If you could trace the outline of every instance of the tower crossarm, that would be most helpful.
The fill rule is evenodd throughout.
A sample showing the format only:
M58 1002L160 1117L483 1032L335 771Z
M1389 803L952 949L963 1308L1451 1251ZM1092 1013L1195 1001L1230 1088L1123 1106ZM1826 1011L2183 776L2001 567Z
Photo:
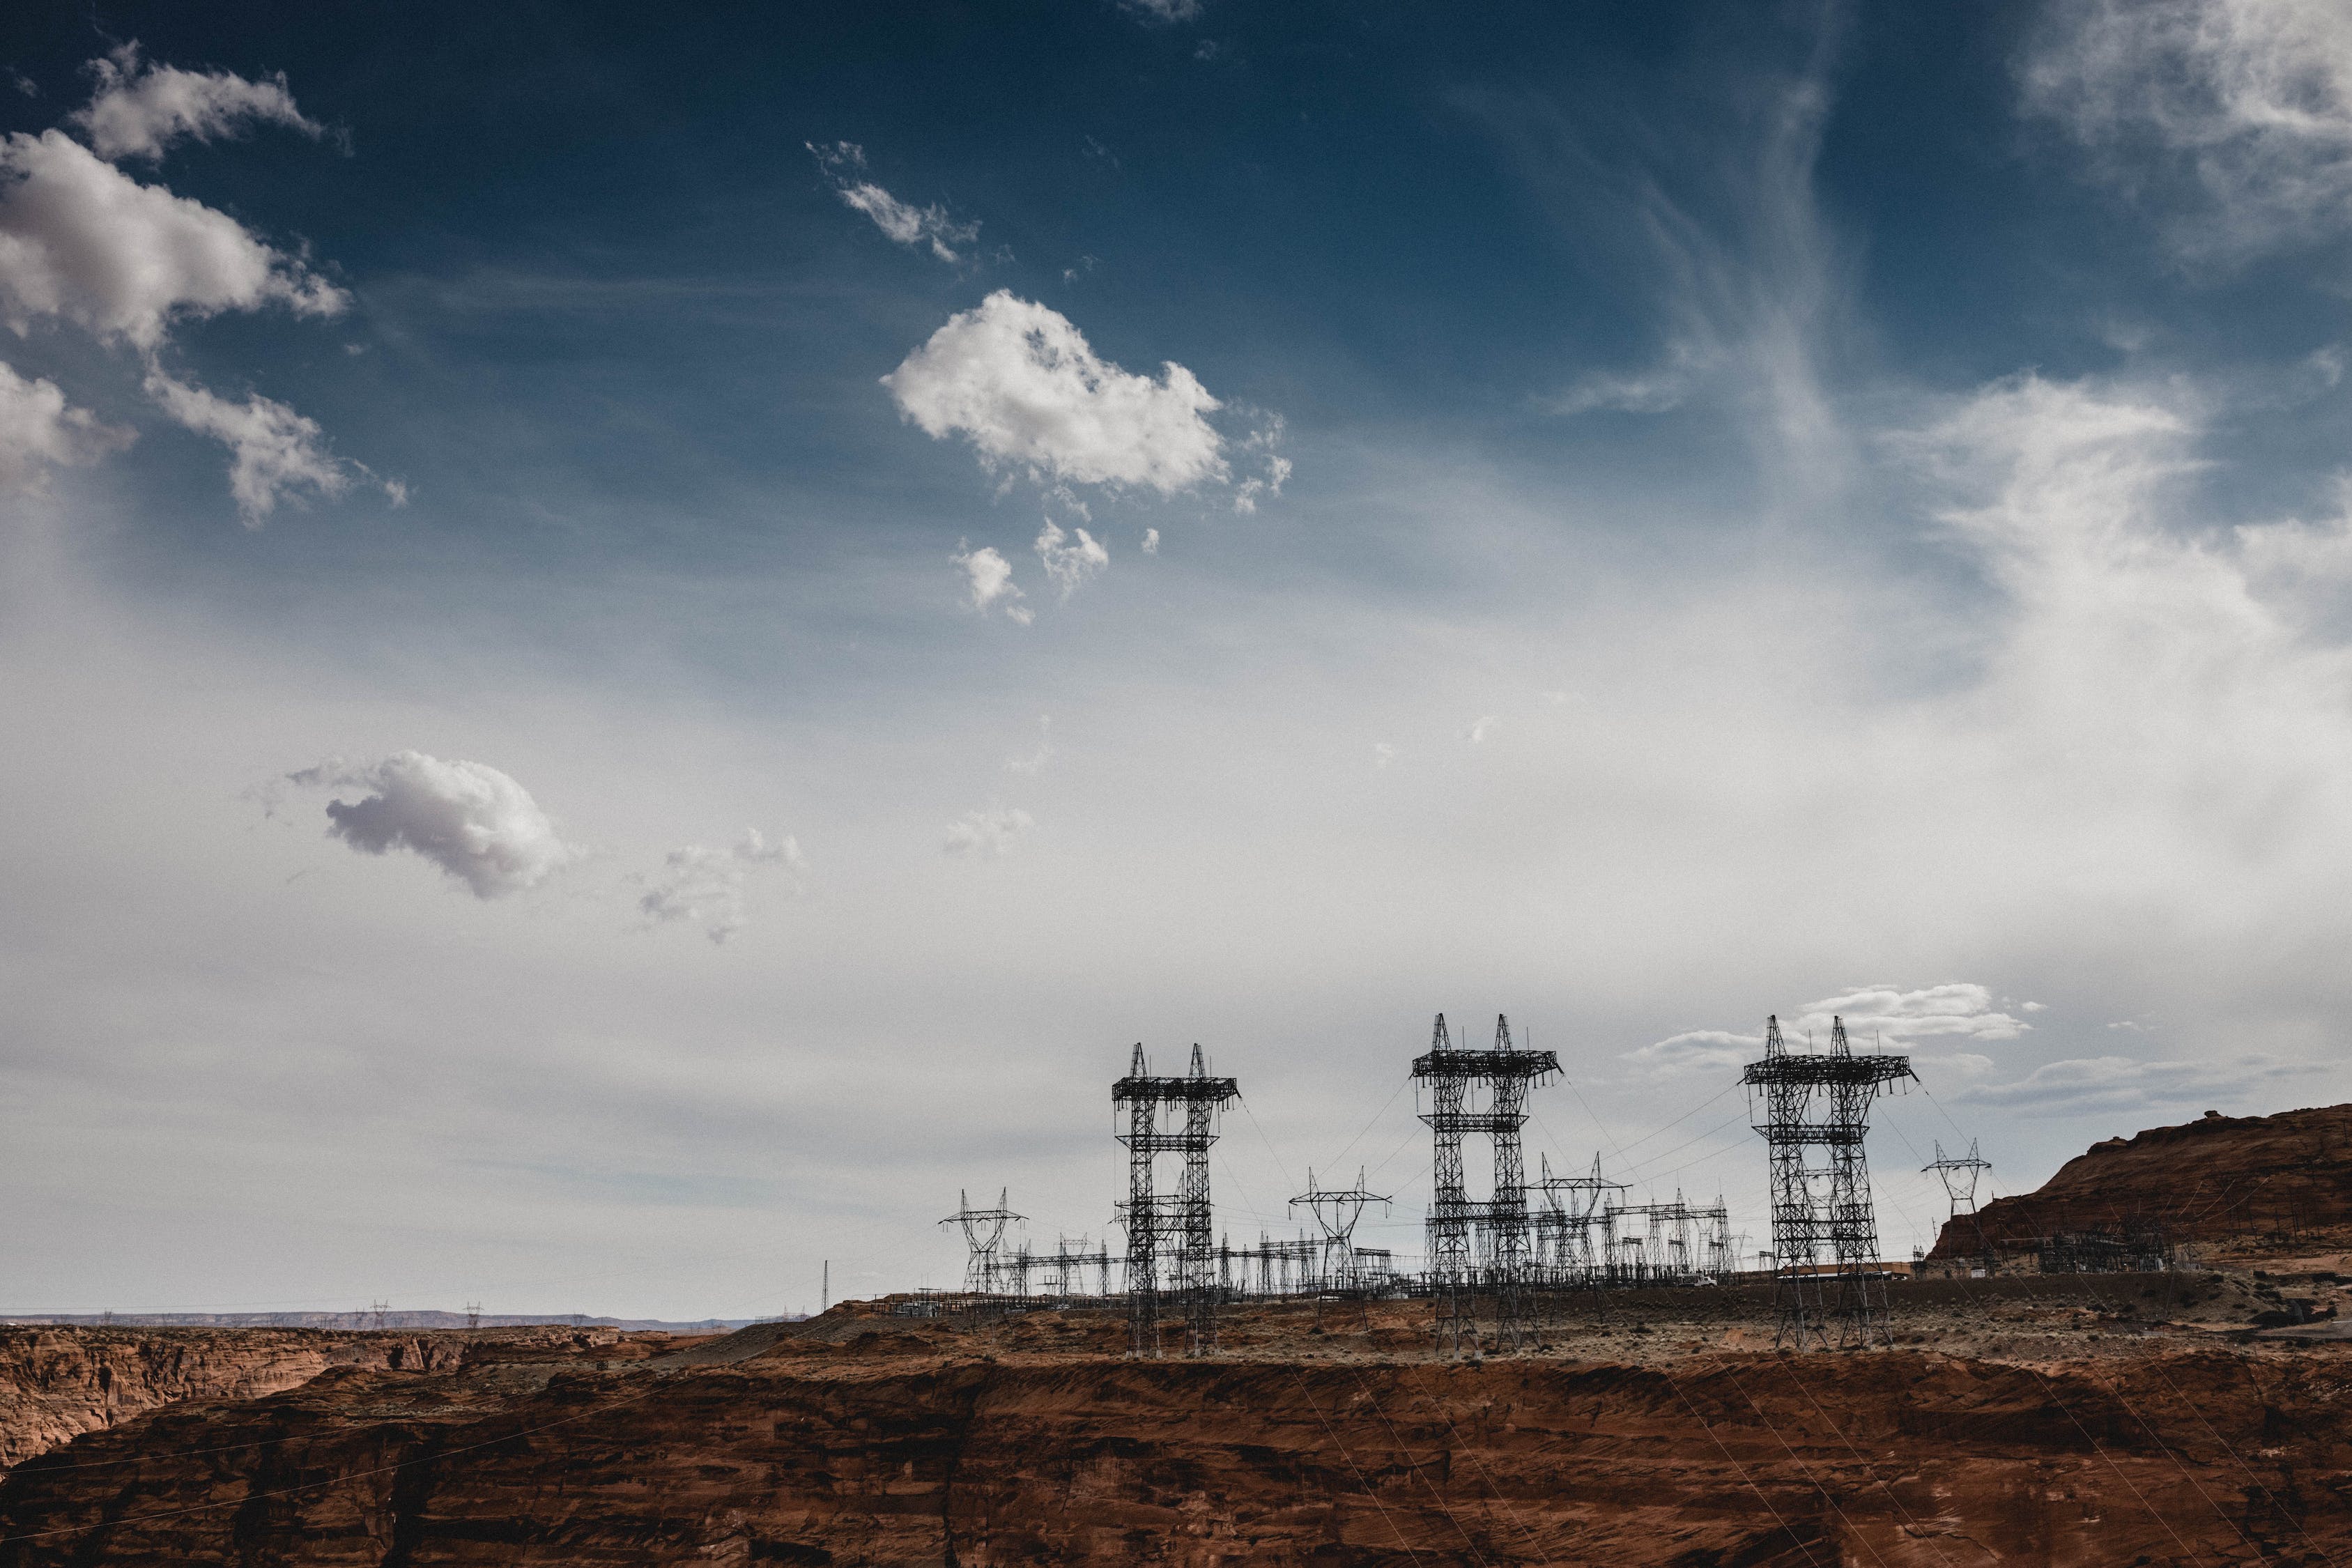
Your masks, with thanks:
M1494 1080L1507 1078L1538 1082L1561 1070L1555 1053L1546 1050L1467 1050L1442 1049L1426 1053L1413 1059L1412 1077L1422 1079L1454 1079Z
M1895 1056L1853 1056L1845 1057L1790 1054L1769 1058L1746 1065L1741 1082L1755 1087L1875 1087L1904 1079L1916 1079L1906 1058Z
M1229 1078L1151 1077L1131 1076L1116 1080L1113 1086L1113 1104L1147 1103L1205 1103L1223 1109L1238 1098L1237 1079Z

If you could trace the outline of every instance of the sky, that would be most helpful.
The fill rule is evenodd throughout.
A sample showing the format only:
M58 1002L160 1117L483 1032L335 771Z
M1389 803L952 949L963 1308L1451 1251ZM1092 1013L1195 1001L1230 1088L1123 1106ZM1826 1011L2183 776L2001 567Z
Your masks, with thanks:
M1006 1194L1034 1244L1107 1233L1126 1178L1108 1096L1135 1041L1172 1070L1195 1041L1243 1088L1212 1169L1222 1226L1291 1234L1309 1173L1393 1195L1358 1240L1417 1253L1430 1152L1407 1073L1438 1012L1474 1039L1500 1014L1565 1071L1530 1096L1529 1165L1603 1168L1639 1198L1726 1199L1750 1247L1765 1247L1764 1157L1736 1083L1765 1022L1911 1055L1919 1081L1880 1106L1869 1147L1890 1255L1930 1240L1944 1200L1922 1164L1976 1142L1996 1192L2028 1191L2095 1140L2191 1118L2343 1101L2352 887L2352 14L2325 0L2053 0L1975 6L1500 4L1461 10L1226 0L642 7L18 5L0 24L0 1170L5 1310L456 1309L750 1318L856 1294L958 1282L960 1194Z

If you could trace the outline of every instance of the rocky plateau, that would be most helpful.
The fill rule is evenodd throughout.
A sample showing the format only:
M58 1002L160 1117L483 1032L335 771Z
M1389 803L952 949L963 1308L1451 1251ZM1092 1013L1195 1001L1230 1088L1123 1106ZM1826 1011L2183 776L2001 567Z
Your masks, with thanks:
M1961 1278L1897 1283L1892 1349L1799 1355L1775 1352L1768 1287L1590 1295L1553 1303L1531 1350L1462 1362L1433 1353L1428 1302L1287 1303L1234 1309L1213 1357L1130 1360L1120 1319L1101 1310L1024 1313L985 1321L899 1316L891 1301L846 1304L816 1320L691 1340L605 1330L404 1332L20 1328L0 1331L0 1564L433 1565L727 1563L1329 1563L1794 1565L2329 1563L2352 1559L2352 1344L2333 1321L2338 1258L2270 1251L2260 1261L2173 1273ZM2051 1184L2134 1202L2130 1168L2175 1174L2190 1161L2250 1180L2313 1157L2314 1117L2345 1131L2348 1107L2095 1149ZM2316 1209L2332 1177L2295 1173Z

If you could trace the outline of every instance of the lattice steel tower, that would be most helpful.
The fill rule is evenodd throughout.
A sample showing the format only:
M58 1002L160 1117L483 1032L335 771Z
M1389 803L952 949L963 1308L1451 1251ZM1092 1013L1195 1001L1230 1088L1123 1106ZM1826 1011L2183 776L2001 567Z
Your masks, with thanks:
M1906 1056L1853 1054L1842 1019L1834 1019L1828 1054L1789 1052L1775 1015L1768 1019L1765 1058L1745 1068L1741 1081L1748 1087L1751 1123L1768 1142L1776 1265L1776 1344L1792 1342L1797 1349L1831 1346L1832 1321L1840 1348L1892 1342L1864 1149L1869 1106L1884 1087L1915 1077ZM1808 1165L1807 1151L1822 1150L1825 1163ZM1826 1248L1833 1270L1826 1279L1820 1269Z
M1139 1042L1134 1047L1129 1073L1113 1085L1114 1109L1126 1109L1126 1129L1117 1136L1130 1152L1130 1188L1124 1213L1128 1234L1128 1273L1133 1354L1153 1356L1160 1354L1160 1308L1163 1288L1183 1302L1188 1331L1187 1354L1202 1355L1215 1348L1218 1293L1208 1162L1219 1112L1239 1097L1235 1079L1210 1077L1200 1045L1194 1044L1187 1076L1152 1077ZM1172 1195L1155 1188L1155 1157L1161 1152L1180 1152L1184 1157L1179 1188Z
M1026 1219L1008 1209L1009 1189L1001 1189L999 1205L993 1209L974 1209L966 1192L960 1191L960 1211L939 1222L940 1226L960 1225L969 1247L965 1285L966 1291L977 1295L996 1293L1001 1289L1003 1269L1002 1245L1008 1224Z
M1322 1234L1320 1283L1324 1289L1349 1290L1361 1282L1351 1236L1365 1206L1377 1202L1384 1206L1391 1201L1387 1195L1370 1194L1361 1166L1358 1183L1349 1189L1325 1189L1318 1186L1311 1166L1307 1192L1288 1201L1293 1207L1307 1206Z
M1527 1088L1560 1070L1553 1053L1515 1049L1506 1018L1498 1014L1494 1047L1486 1050L1454 1048L1441 1013L1434 1021L1431 1050L1414 1060L1412 1077L1432 1086L1432 1109L1421 1116L1434 1133L1433 1196L1426 1225L1432 1281L1437 1300L1436 1328L1439 1345L1458 1352L1466 1340L1475 1348L1475 1293L1483 1283L1496 1293L1497 1343L1516 1347L1525 1334L1527 1315L1522 1296L1529 1271L1526 1185L1520 1137ZM1460 1142L1465 1133L1485 1133L1491 1139L1494 1172L1490 1198L1481 1203L1467 1197ZM1472 1089L1483 1085L1485 1108L1475 1106Z
M1956 1235L1962 1230L1959 1223L1965 1215L1969 1223L1966 1230L1974 1237L1976 1253L1986 1259L1986 1268L1990 1270L1990 1247L1978 1215L1976 1194L1981 1174L1991 1168L1990 1163L1981 1159L1976 1140L1972 1139L1966 1157L1946 1156L1938 1142L1934 1145L1935 1159L1921 1170L1938 1173L1949 1199L1951 1226Z

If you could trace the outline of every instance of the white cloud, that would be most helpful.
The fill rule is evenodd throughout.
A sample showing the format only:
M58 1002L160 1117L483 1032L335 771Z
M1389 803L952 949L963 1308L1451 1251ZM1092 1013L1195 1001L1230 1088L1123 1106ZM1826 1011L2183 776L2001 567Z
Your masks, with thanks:
M1632 374L1596 372L1587 374L1561 393L1540 401L1544 410L1565 417L1596 411L1650 414L1672 411L1689 399L1709 364L1695 346L1687 342L1677 342L1662 363L1649 370Z
M2145 1061L2117 1055L2046 1062L2021 1079L1966 1089L1953 1097L1957 1101L1996 1108L2011 1114L2033 1117L2075 1115L2092 1111L2142 1110L2189 1102L2242 1099L2257 1083L2315 1073L2325 1069L2261 1054L2193 1061Z
M1763 1036L1717 1030L1698 1030L1681 1033L1627 1052L1621 1058L1650 1069L1656 1075L1732 1068L1755 1058L1762 1050Z
M1001 602L1007 616L1022 625L1030 624L1034 614L1018 602L1025 595L1012 580L1012 565L995 548L986 545L975 550L962 544L950 560L965 573L970 605L983 614Z
M795 889L807 864L794 838L788 837L772 845L757 828L749 828L730 850L719 851L693 844L669 851L662 869L645 880L649 884L638 900L638 908L651 924L684 921L700 926L710 942L719 945L749 923L745 886L751 874L761 867L776 867L791 873Z
M290 493L307 489L330 499L346 492L352 481L345 465L325 449L320 426L284 405L256 393L242 403L232 403L203 388L179 383L157 368L150 368L144 388L171 418L190 429L223 440L232 450L231 489L247 526L257 527ZM395 484L386 487L397 504L405 500L405 490Z
M976 222L959 224L950 218L944 207L936 204L920 209L896 197L876 183L855 177L853 171L862 172L866 164L863 149L854 142L839 142L827 148L806 143L845 204L867 216L890 240L908 247L927 246L939 259L954 264L961 258L957 247L976 239L981 226Z
M54 129L37 136L13 132L0 145L0 320L21 333L39 319L63 318L100 336L152 351L163 341L173 320L283 303L299 314L331 316L346 308L348 297L294 259L263 244L226 215L157 185L141 184Z
M1051 716L1041 716L1038 721L1038 743L1034 752L1026 756L1008 759L1004 765L1007 771L1033 775L1042 771L1055 753L1051 740Z
M1241 444L1244 454L1262 459L1263 473L1244 479L1237 485L1234 499L1234 510L1244 514L1255 513L1259 498L1277 499L1294 469L1291 461L1276 451L1285 429L1285 422L1279 414L1267 414Z
M1159 530L1155 527L1147 529L1142 541L1140 548L1145 554L1155 555L1159 552L1160 537Z
M1090 576L1108 567L1109 560L1106 548L1091 537L1084 527L1076 528L1075 541L1058 526L1047 519L1034 544L1050 581L1056 586L1064 602Z
M1373 747L1373 765L1376 770L1384 770L1391 765L1397 755L1397 748L1391 742L1374 742Z
M131 444L132 432L101 423L86 409L69 406L60 388L46 379L26 380L10 366L0 362L0 493L39 489L53 467L84 465Z
M225 71L195 72L142 62L138 45L132 41L90 65L99 87L90 104L68 118L87 133L99 155L110 161L131 156L159 159L170 142L186 135L206 142L253 121L278 123L317 139L324 129L299 113L282 74L255 82Z
M987 468L1017 468L1039 481L1150 487L1163 496L1229 477L1223 438L1203 416L1223 406L1185 367L1170 361L1157 382L1097 357L1076 327L1058 312L998 289L974 310L955 314L884 380L904 416L936 439L961 433L971 441Z
M2032 1026L1995 1007L1990 989L1971 983L1950 983L1906 992L1889 985L1865 985L1807 1005L1785 1026L1794 1030L1816 1029L1825 1041L1832 1017L1843 1016L1849 1034L1859 1043L1874 1032L1894 1042L1939 1036L1956 1036L1982 1040L2014 1039Z
M1995 1070L1996 1064L1989 1058L1978 1053L1965 1052L1948 1052L1935 1054L1916 1054L1911 1057L1914 1067L1929 1079L1931 1088L1949 1078L1967 1079L1980 1079Z
M1499 717L1491 713L1475 719L1465 732L1465 739L1472 744L1481 744L1500 722Z
M989 808L971 811L948 826L942 847L949 855L975 855L984 858L999 858L1010 852L1019 837L1034 827L1034 820L1027 812L1015 808Z
M2031 1026L1993 1008L1990 989L1971 983L1951 983L1908 991L1883 985L1862 986L1804 1006L1780 1018L1784 1035L1793 1047L1826 1049L1833 1018L1843 1017L1853 1045L1867 1049L1874 1036L1899 1049L1919 1037L1953 1037L1974 1040L2013 1040ZM1623 1059L1650 1068L1658 1075L1735 1068L1757 1058L1763 1049L1765 1034L1705 1029L1678 1034L1623 1054ZM1923 1059L1969 1077L1990 1069L1990 1059L1971 1053L1952 1053Z
M2051 10L2020 74L2026 110L2060 124L2084 145L2105 179L2156 205L2175 243L2189 257L2242 258L2296 238L2336 232L2352 223L2352 11L2336 0L2063 0ZM2197 193L2185 198L2175 189L2184 177Z
M333 799L326 805L330 834L364 854L383 855L397 847L411 850L467 885L478 899L489 900L534 887L578 858L583 851L561 839L548 816L519 782L497 769L467 760L444 761L413 750L401 752L373 764L355 766L335 759L286 776L290 783L307 787L370 791L354 803Z
M1196 20L1202 13L1202 0L1118 0L1123 8L1152 23L1166 24Z

